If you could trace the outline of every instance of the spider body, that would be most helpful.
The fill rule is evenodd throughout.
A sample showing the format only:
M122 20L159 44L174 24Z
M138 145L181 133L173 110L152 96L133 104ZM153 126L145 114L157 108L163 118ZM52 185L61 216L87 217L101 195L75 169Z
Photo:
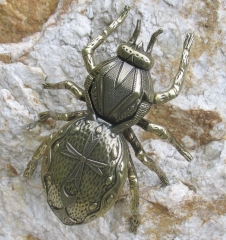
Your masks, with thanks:
M90 91L91 100L94 107L94 109L97 114L113 124L117 124L127 120L133 118L139 107L142 101L145 101L151 105L154 97L154 93L151 79L149 71L143 70L135 67L117 57L109 60L101 64L94 70L98 72L95 76Z
M82 52L88 75L84 84L84 90L71 81L66 81L54 84L43 84L45 89L68 89L80 100L85 101L87 105L87 110L68 113L58 113L49 111L38 114L43 121L51 117L56 120L70 121L56 133L47 137L35 152L24 173L25 178L31 178L39 159L43 157L42 168L42 181L46 191L48 204L53 211L64 224L73 225L87 223L101 216L114 204L118 197L127 177L130 185L130 208L132 216L130 230L135 234L140 222L139 207L139 194L137 174L128 148L127 141L129 142L139 160L158 175L163 184L167 185L169 182L165 174L157 164L147 155L131 127L136 125L157 135L161 138L169 141L185 159L189 162L192 158L188 151L181 146L167 129L143 118L150 109L152 104L158 104L166 102L176 97L181 90L184 80L185 72L188 64L189 52L193 39L193 34L187 34L185 41L179 69L171 88L165 92L155 93L149 71L153 65L152 50L155 40L162 31L161 28L153 34L145 52L142 43L137 45L136 41L140 31L140 21L138 20L134 33L127 43L118 47L117 56L97 65L95 63L93 54L95 50L125 19L129 11L127 5L121 15L100 35L87 44Z

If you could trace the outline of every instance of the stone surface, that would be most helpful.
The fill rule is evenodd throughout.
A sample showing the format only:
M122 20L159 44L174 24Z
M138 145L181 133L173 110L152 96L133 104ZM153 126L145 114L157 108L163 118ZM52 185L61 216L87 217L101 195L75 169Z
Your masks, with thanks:
M8 54L0 54L0 61L1 61L5 63L10 63L11 61L11 56Z
M0 10L5 9L3 21L9 23L14 15L13 23L20 27L20 23L15 22L16 16L22 16L24 31L16 41L10 32L0 20L2 37L7 36L6 44L0 45L0 177L0 239L18 240L45 239L124 239L152 239L197 240L211 239L218 240L226 238L226 126L226 73L225 69L226 61L226 6L225 1L190 1L163 1L147 0L105 1L60 0L56 7L56 2L52 0L47 14L46 1L31 1L31 6L22 1L11 1L0 0ZM156 92L169 88L178 69L185 34L190 31L195 33L195 39L191 52L191 58L183 90L177 98L164 105L153 108L146 117L157 123L164 125L190 150L194 158L189 164L170 144L155 138L137 127L134 129L144 148L162 168L170 180L170 185L163 188L157 176L136 159L131 148L132 156L138 173L140 190L140 210L142 222L137 235L129 234L129 189L127 183L122 192L122 197L109 212L99 219L89 224L71 227L61 224L48 207L40 176L40 164L30 180L25 180L22 175L28 161L45 136L57 130L63 123L50 120L42 125L38 120L38 113L49 110L63 112L86 109L86 105L77 100L67 90L42 90L42 84L46 82L53 83L68 79L73 81L82 87L87 74L81 54L82 49L88 41L102 31L122 10L125 3L132 7L131 12L123 24L95 53L96 63L115 55L116 46L129 38L138 18L142 20L142 30L139 38L147 46L151 35L157 28L162 27L164 31L158 39L153 51L155 64L151 72ZM32 14L24 11L26 6L30 6ZM29 18L36 19L37 29L33 24ZM46 9L43 15L36 9ZM15 13L17 5L20 12Z
M7 43L18 42L22 40L22 38L26 37L38 31L40 31L43 25L46 21L54 12L57 6L58 0L49 0L45 1L41 0L16 0L18 1L10 0L0 0L0 29L1 33L0 38L0 43Z

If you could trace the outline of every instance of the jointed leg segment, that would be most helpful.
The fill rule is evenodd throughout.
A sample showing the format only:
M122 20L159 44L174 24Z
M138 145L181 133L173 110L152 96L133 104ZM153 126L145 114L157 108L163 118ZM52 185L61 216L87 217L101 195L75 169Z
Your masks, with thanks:
M132 216L131 220L131 224L130 231L134 233L136 233L138 227L140 223L139 206L139 191L138 180L135 168L131 158L131 155L128 164L128 176L130 188L130 209Z
M152 132L153 133L163 139L165 139L174 146L177 150L187 161L191 161L192 159L192 157L190 153L181 145L177 142L177 141L170 133L167 129L157 124L154 124L149 121L145 119L141 119L137 125L144 129L146 131Z
M46 138L35 152L33 155L32 159L28 164L26 169L24 172L24 177L29 178L31 177L37 165L39 159L41 158L51 142L53 138L53 134L50 135L50 136ZM84 90L71 81L65 81L54 84L46 83L48 84L43 84L43 87L47 89L67 89L71 91L76 97L76 98L80 100L85 101ZM59 113L50 111L46 111L39 114L39 117L41 121L43 121L50 117L56 120L59 120L70 121L77 117L82 116L86 114L86 111L81 111L66 113Z
M86 111L81 111L65 113L61 113L49 111L45 111L47 112L43 112L39 113L39 119L42 121L44 121L48 119L49 118L51 118L55 120L68 121L70 121L78 117L82 116L86 114Z
M155 172L158 176L164 185L168 185L169 183L168 179L165 174L159 166L149 157L147 155L142 146L137 138L135 134L131 128L129 128L123 132L124 135L126 139L131 145L135 152L136 157L146 166L151 170Z
M85 91L76 84L71 81L66 80L58 83L53 84L49 83L43 84L43 87L46 89L67 89L71 91L78 100L85 101ZM51 118L55 120L71 121L72 120L77 117L81 116L86 113L84 112L86 111L81 111L65 113L61 113L49 111L47 111L39 114L39 117L41 121L45 121L47 118Z
M85 101L84 92L85 91L76 84L71 81L65 80L67 81L63 81L55 84L51 84L49 83L43 84L43 87L46 89L67 89L71 91L75 96L78 100Z
M156 93L154 97L154 103L157 104L161 104L169 101L177 97L181 90L184 82L184 79L188 64L189 56L190 49L194 38L193 34L189 33L188 33L184 42L184 46L180 64L178 72L174 80L174 82L172 86L168 91Z
M24 172L24 177L29 178L31 177L38 163L38 160L41 159L46 150L49 146L54 136L54 134L49 135L51 136L46 137L46 138L41 144L38 148L33 155L32 159L27 165L27 167L25 171ZM57 113L49 111L45 112L43 112L39 114L40 118L42 121L45 120L50 117L54 119L55 120L59 120L70 121L77 117L84 116L86 113L86 111L80 111L68 113Z
M32 175L37 166L39 158L40 159L41 159L46 150L50 144L54 136L54 134L49 135L51 136L46 137L46 138L38 148L33 155L32 160L27 164L27 168L25 170L23 175L24 177L29 179Z
M92 71L95 67L95 62L93 56L94 50L103 43L110 34L120 26L127 16L130 9L127 5L124 9L124 10L117 20L113 21L104 31L102 34L95 38L89 43L87 45L83 50L82 53L86 68L89 73L93 72Z

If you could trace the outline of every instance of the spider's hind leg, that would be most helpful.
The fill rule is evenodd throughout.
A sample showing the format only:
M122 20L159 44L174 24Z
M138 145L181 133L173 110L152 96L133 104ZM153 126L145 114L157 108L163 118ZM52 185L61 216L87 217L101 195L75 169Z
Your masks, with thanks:
M131 145L135 152L136 157L146 166L151 170L155 172L158 176L164 185L169 185L169 182L167 177L161 168L150 158L144 150L141 144L137 138L135 134L131 128L127 128L123 133L126 139Z
M52 134L45 138L45 139L37 149L33 155L32 159L27 165L27 167L24 172L23 175L25 178L29 179L32 175L37 166L39 159L41 159L46 150L49 146L54 136L54 134Z
M140 221L139 206L139 193L138 180L136 170L132 161L131 156L130 157L128 164L128 176L130 188L130 209L132 216L130 220L130 225L131 223L130 230L130 231L136 234L138 226L140 225Z

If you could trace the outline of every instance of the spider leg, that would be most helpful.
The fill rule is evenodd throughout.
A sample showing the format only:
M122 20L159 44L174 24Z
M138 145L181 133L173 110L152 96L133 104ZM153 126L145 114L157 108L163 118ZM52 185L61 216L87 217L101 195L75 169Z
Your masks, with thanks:
M42 158L43 155L50 144L54 136L54 134L52 134L50 135L44 139L44 140L38 148L33 155L32 160L28 163L26 168L23 174L24 177L28 179L32 176L33 173L37 166L38 162L39 159Z
M126 139L131 145L134 150L136 157L146 166L151 170L155 172L158 176L164 185L168 185L169 183L168 179L165 174L162 170L147 154L144 150L141 144L137 138L135 134L131 128L128 128L123 132L124 136Z
M142 119L136 124L146 131L151 132L158 136L162 139L165 139L174 146L177 150L186 160L190 162L192 159L192 157L190 153L180 144L177 141L166 128L160 125L152 123L149 121L145 119Z
M67 89L72 92L77 99L83 101L85 101L84 92L85 91L76 84L71 81L65 80L67 81L63 81L55 84L47 83L43 84L43 87L46 89Z
M81 116L86 115L86 111L81 111L65 113L62 113L50 111L45 111L47 112L43 112L39 113L39 119L44 122L45 121L49 118L51 118L55 120L68 121L70 121L76 118Z
M91 73L92 71L95 67L95 63L93 55L96 48L102 44L110 34L120 26L127 16L130 9L128 6L125 6L124 10L123 11L117 20L113 21L103 32L102 34L92 40L87 45L82 51L83 58L88 72Z
M132 161L131 156L130 157L128 164L128 176L130 188L130 209L132 216L130 222L131 226L130 227L130 231L136 234L137 230L138 227L140 223L139 206L139 193L138 180L136 170Z
M43 87L46 89L67 89L73 93L73 94L78 100L85 101L85 91L76 84L74 82L66 80L55 84L47 83L43 84ZM47 112L43 112L39 113L39 119L42 121L44 121L48 119L49 118L53 118L51 119L57 120L70 121L77 117L78 117L83 115L87 113L85 111L81 111L65 113L61 113L49 111L45 111Z
M41 159L43 156L46 150L51 144L53 139L54 139L55 133L46 137L38 148L37 148L32 157L32 160L28 163L23 175L25 178L29 179L32 175L37 166L39 159ZM49 111L48 112L44 112L39 114L40 117L41 115L41 120L43 120L46 118L50 117L56 120L59 120L70 121L78 117L84 116L86 115L86 111L81 111L69 113L56 113Z
M180 63L179 69L177 74L175 78L172 86L168 91L156 93L154 97L154 101L152 101L156 104L161 104L169 101L177 97L179 94L182 88L184 81L185 74L187 69L190 51L191 46L194 38L194 36L192 33L188 33L186 36L184 43L184 46Z

